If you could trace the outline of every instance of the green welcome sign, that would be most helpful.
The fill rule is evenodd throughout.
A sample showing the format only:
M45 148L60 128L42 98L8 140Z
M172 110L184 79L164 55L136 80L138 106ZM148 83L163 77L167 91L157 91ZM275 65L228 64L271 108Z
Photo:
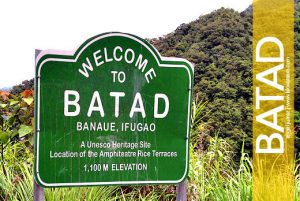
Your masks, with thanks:
M74 52L42 51L36 61L36 79L35 158L35 179L40 186L47 187L74 186L149 184L178 183L185 179L188 170L190 118L191 114L191 90L193 82L193 67L188 61L182 59L161 57L155 48L143 39L129 34L119 33L108 33L93 37L85 42Z

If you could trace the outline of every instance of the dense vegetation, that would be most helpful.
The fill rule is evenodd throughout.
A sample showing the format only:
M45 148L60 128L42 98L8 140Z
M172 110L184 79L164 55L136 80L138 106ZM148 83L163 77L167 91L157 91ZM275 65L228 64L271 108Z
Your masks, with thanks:
M207 104L196 99L193 104L191 143L190 155L189 190L189 200L220 200L224 201L229 200L251 200L252 196L252 189L251 164L249 156L243 153L239 164L235 164L233 160L234 153L231 146L224 140L217 136L209 139L210 143L205 151L197 149L197 142L205 124L202 120L204 114L203 110ZM0 103L2 120L0 144L1 145L0 160L2 165L0 169L0 200L20 200L25 201L32 200L33 190L33 147L31 140L33 135L32 128L32 121L25 121L33 118L33 91L26 90L16 95L6 92L0 93ZM140 200L150 201L157 200L175 200L175 185L165 185L163 186L117 186L86 188L67 188L45 189L45 197L47 201L56 200L133 200L131 201Z
M251 23L252 17L250 12L239 13L231 9L226 9L222 8L187 24L182 24L174 32L169 34L162 38L156 39L151 41L164 56L170 56L183 57L194 63L195 67L195 81L194 94L196 94L204 100L210 102L205 109L211 113L204 118L204 122L209 122L209 132L207 136L217 134L221 137L230 141L231 146L240 147L244 138L247 151L251 149L252 119L252 85L251 62L252 54L251 49L252 27ZM204 139L202 146L206 147L208 141Z
M173 56L186 58L195 64L195 76L193 122L191 137L189 184L189 200L252 200L252 178L251 174L252 168L251 159L252 135L252 75L251 71L252 51L252 16L251 7L241 14L231 9L219 9L207 15L201 16L196 20L190 23L181 25L172 33L160 38L149 40L163 56ZM32 79L12 88L10 92L0 91L0 183L0 200L28 200L32 199L33 133L33 96L34 92ZM176 190L174 186L121 187L115 186L112 187L47 189L45 193L46 200L91 200L95 198L105 200L135 200L139 199L148 200L174 200ZM295 12L295 64L296 68L295 91L295 105L296 113L295 122L300 126L300 4L297 0ZM299 175L296 175L296 201L300 196L300 184ZM296 140L296 148L300 148L300 141ZM299 126L296 130L300 138Z
M207 136L214 136L217 132L219 136L226 139L233 147L240 149L243 141L245 141L245 148L247 153L251 153L252 145L252 58L252 8L250 7L241 14L231 9L222 8L204 16L200 16L198 19L188 24L182 24L172 33L160 38L151 40L151 42L159 51L163 56L173 56L185 58L194 63L195 67L195 81L194 94L200 97L205 101L209 101L205 110L211 113L203 118L209 124L209 128ZM297 0L295 10L295 73L295 109L300 112L300 5L299 0ZM203 139L201 147L207 146L208 141ZM296 123L300 118L299 113L296 113ZM299 150L300 147L299 140L297 140L296 145Z

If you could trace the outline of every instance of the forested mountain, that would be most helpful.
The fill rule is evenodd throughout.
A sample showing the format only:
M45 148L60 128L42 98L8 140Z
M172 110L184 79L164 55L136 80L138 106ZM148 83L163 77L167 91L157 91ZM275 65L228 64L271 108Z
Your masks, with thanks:
M210 113L203 120L210 123L210 135L214 135L218 133L220 137L227 138L234 145L241 145L243 138L245 137L247 149L251 149L252 121L252 71L251 67L252 51L252 13L248 11L240 13L231 9L222 8L207 15L201 16L196 20L188 24L182 24L172 33L160 38L151 40L152 44L156 47L161 54L165 56L173 56L185 58L194 63L195 71L195 79L194 96L198 95L202 99L209 102L205 110Z
M252 6L241 13L235 11L231 9L222 8L207 15L201 16L196 20L190 23L181 25L172 33L160 38L151 40L151 42L163 56L173 56L185 58L194 63L195 67L195 80L194 95L208 101L207 107L205 109L209 114L203 120L209 122L211 127L209 131L209 135L215 135L217 132L219 136L227 139L232 144L240 147L244 138L247 151L251 153L252 137L252 34ZM295 88L296 86L295 105L297 110L300 111L300 72L299 68L300 64L300 6L299 0L297 0L295 10L295 51L296 59L295 61L296 73Z

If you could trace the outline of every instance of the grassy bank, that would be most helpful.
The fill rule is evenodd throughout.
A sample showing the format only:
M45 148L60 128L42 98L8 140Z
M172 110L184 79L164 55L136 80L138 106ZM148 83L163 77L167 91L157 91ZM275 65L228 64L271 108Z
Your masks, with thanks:
M190 200L243 200L251 200L251 164L247 155L243 155L241 159L241 163L237 171L232 159L232 153L222 148L227 146L225 141L216 137L211 139L211 144L205 154L194 150L191 146L190 158L189 181L188 195ZM45 194L46 200L109 200L175 200L175 186L155 186L125 187L113 186L111 187L79 188L68 188L46 189ZM26 146L19 143L8 149L5 156L6 160L6 177L1 169L0 173L0 200L32 200L33 190L33 164L32 166L33 155ZM19 160L21 153L23 160Z
M193 105L192 128L190 144L190 162L188 180L188 199L197 201L201 200L213 201L211 200L224 201L243 201L252 200L252 164L251 159L242 149L242 153L237 153L235 148L230 145L226 140L215 135L213 138L206 134L210 125L202 121L204 116L209 115L209 113L203 113L206 103L197 100ZM4 167L0 167L0 200L10 201L11 200L20 200L24 201L33 200L33 153L32 146L28 145L28 138L25 138L15 143L9 144L5 148L3 161ZM67 188L45 189L45 200L49 201L60 200L153 200L175 200L176 194L176 187L173 185L161 185L157 186L119 186L84 188ZM300 175L296 174L295 194L295 200L300 200ZM238 163L236 156L240 156ZM296 167L295 173L297 171L299 167Z
M241 155L239 166L234 161L234 155L226 141L215 136L211 141L207 151L201 152L192 146L190 150L190 163L188 181L188 199L197 201L201 200L236 201L243 201L252 200L252 177L251 173L252 167L251 160L246 153ZM171 185L159 186L122 187L118 186L86 188L67 188L45 189L45 197L47 201L62 200L68 201L73 200L175 200L175 186ZM33 200L33 154L24 144L18 143L6 150L5 157L6 176L0 169L0 200L20 200L24 201ZM296 175L295 194L295 200L300 200L300 175Z

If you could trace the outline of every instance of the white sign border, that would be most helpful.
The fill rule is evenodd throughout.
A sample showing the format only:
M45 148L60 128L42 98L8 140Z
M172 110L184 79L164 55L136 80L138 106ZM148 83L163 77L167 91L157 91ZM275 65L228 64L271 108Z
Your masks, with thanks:
M192 87L192 76L190 71L186 65L165 64L161 64L155 53L151 49L151 48L140 39L128 34L116 32L114 33L109 33L101 35L88 42L80 51L77 55L75 59L71 59L51 58L46 59L39 65L38 70L37 78L38 91L37 96L38 96L37 106L37 125L35 135L36 133L36 143L35 147L36 155L36 162L35 166L36 170L35 174L37 176L36 181L46 187L86 186L107 185L120 185L133 184L137 185L144 184L167 184L178 183L182 182L185 178L187 174L188 166L189 151L188 140L186 142L186 158L185 171L182 177L178 180L165 180L157 181L159 180L145 181L127 181L105 182L88 182L66 183L47 183L43 181L40 177L39 172L39 150L39 145L40 123L40 83L41 69L44 64L49 61L75 62L76 62L79 57L84 50L90 45L96 41L108 37L115 36L119 36L129 38L136 41L142 45L149 50L156 60L159 65L158 67L175 67L184 68L187 70L189 77L189 86ZM48 50L42 51L37 57L35 67L41 58L45 55L52 54L56 54L70 56L74 55L77 49L74 51ZM194 69L192 64L188 61L184 59L179 58L167 57L163 57L157 52L156 52L162 61L168 62L172 61L183 62L187 63L194 74ZM188 139L189 135L190 126L190 116L191 92L189 93L188 104L187 129L186 138ZM155 50L157 48L152 48Z

